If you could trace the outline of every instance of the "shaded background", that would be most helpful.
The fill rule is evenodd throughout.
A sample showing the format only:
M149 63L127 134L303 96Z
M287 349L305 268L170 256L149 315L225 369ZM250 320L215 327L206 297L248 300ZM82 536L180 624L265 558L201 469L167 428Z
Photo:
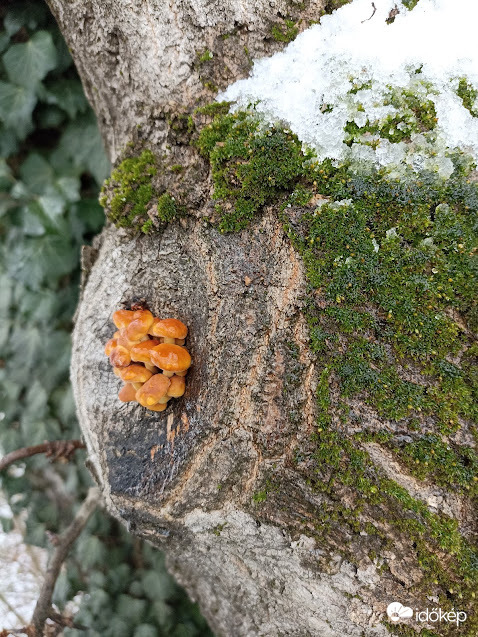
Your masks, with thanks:
M46 4L39 0L29 2L3 1L0 15L0 454L48 440L76 438L80 436L68 377L72 320L78 297L80 245L89 242L104 224L104 214L97 201L99 187L111 168L104 153L95 118L87 102L70 55ZM86 632L65 628L64 635L95 635L121 637L189 636L212 635L198 610L165 571L162 554L131 536L104 512L96 512L75 545L55 589L54 602L61 608L81 591L77 621L89 627ZM25 543L51 549L50 536L61 531L71 520L92 481L84 466L85 452L80 450L69 464L51 464L42 456L35 456L22 465L13 467L1 476L1 486L13 513L13 518L5 506L0 509L0 520L5 531L24 529ZM9 582L0 578L0 608L7 593L22 586L22 581ZM4 620L0 611L0 630Z

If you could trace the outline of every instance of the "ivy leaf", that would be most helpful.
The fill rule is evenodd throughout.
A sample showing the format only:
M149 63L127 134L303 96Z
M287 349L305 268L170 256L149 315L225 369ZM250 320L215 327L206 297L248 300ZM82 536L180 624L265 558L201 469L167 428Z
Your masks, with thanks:
M57 179L57 184L61 192L64 196L67 201L71 203L80 200L80 188L81 184L79 179L75 177L70 177L64 176Z
M38 200L48 218L54 223L58 223L58 218L62 215L65 209L66 202L64 197L58 189L52 185L48 184L45 189L43 194L40 196Z
M11 186L13 182L13 178L11 174L11 171L8 165L4 159L0 158L0 191L4 191L8 190Z
M20 168L20 174L23 181L30 191L31 193L40 195L45 192L46 186L52 183L54 178L54 174L50 165L42 156L37 153L31 153L23 163Z
M12 128L20 139L24 139L28 133L32 130L32 120L31 116L36 103L36 98L34 92L30 89L20 86L16 86L10 83L4 82L0 82L0 118L3 122L6 128Z
M18 32L21 27L25 26L30 29L36 28L39 24L43 23L46 16L46 7L41 3L28 1L24 2L16 0L15 4L8 9L5 15L4 22L4 27L7 35L11 36Z
M72 208L72 212L75 218L82 222L82 226L86 231L99 232L105 220L104 211L96 199L81 199L83 200L76 202Z
M12 82L25 87L29 87L33 86L43 79L48 72L55 68L57 60L56 51L50 34L46 31L39 31L32 36L28 42L11 46L3 56L3 62L9 78Z
M88 108L88 103L84 95L80 81L76 79L59 79L50 83L46 88L45 101L49 104L58 106L66 112L71 119L74 119L78 113L84 113Z
M92 113L89 113L85 116L80 116L67 127L60 141L59 150L69 157L77 167L86 167L100 185L108 175L110 171L110 165L105 153L97 125Z
M0 32L0 52L4 51L8 45L8 44L10 40L8 33L4 32Z
M46 235L40 238L26 238L21 242L11 241L5 256L7 270L13 278L22 282L31 288L36 289L43 283L55 284L60 277L70 272L75 267L78 256L77 251L72 249L70 242L57 235Z
M45 234L45 230L46 222L43 210L37 201L31 201L20 209L20 221L26 235L33 236L40 236Z
M4 157L8 157L17 153L18 151L18 141L16 136L14 132L10 129L6 129L0 120L0 156Z

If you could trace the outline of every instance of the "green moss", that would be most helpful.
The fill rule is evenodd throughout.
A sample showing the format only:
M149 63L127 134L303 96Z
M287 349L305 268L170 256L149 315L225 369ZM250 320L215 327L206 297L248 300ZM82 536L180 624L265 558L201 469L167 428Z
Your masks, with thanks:
M254 493L252 497L252 501L256 504L261 504L266 501L269 493L278 491L279 487L269 478L267 478L264 483L264 485L262 489Z
M457 91L457 95L461 98L463 105L470 113L474 117L478 117L478 110L475 108L475 104L478 97L478 91L468 82L466 78L460 78L459 85Z
M119 227L130 227L134 225L137 218L146 218L148 207L153 199L154 191L151 182L152 177L157 173L156 159L150 150L144 150L139 156L126 159L119 164L112 173L111 177L105 181L100 198L100 204L107 208L108 218Z
M203 128L196 143L200 151L211 163L215 188L214 196L219 202L221 213L220 229L225 232L237 231L247 226L257 212L266 204L293 189L295 184L305 175L304 160L301 145L296 136L282 128L262 129L258 120L246 112L216 116L211 124Z
M180 216L184 213L184 208L178 205L175 199L168 193L164 193L158 198L157 209L157 216L160 221L168 223Z
M299 31L297 24L293 20L285 19L283 24L279 25L277 24L273 25L271 32L273 39L279 42L288 43L295 39Z
M214 57L213 56L212 52L207 49L205 49L200 55L198 52L198 59L200 64L204 63L212 59Z
M195 114L199 114L214 118L223 115L223 116L228 114L232 102L222 101L224 102L214 102L198 108L194 111Z
M228 523L226 523L218 524L218 525L212 529L212 533L217 536L220 536L222 531L225 527L227 524Z
M431 478L434 483L450 488L456 488L460 490L469 491L470 495L477 492L478 457L474 449L467 447L459 447L455 445L446 444L436 435L427 435L422 438L394 449L412 474L421 479Z
M145 150L139 156L125 159L115 168L110 178L106 180L101 193L100 203L106 209L108 217L119 227L136 227L146 234L154 230L155 225L147 212L156 213L157 219L161 222L168 223L185 213L184 207L178 204L172 196L166 192L158 196L152 184L152 179L157 173L157 167L155 157L151 151ZM182 171L184 167L177 165L169 167L172 172L178 173Z
M433 130L437 121L435 106L432 100L425 98L420 95L423 84L422 80L417 80L414 87L410 89L399 89L390 87L384 101L384 106L392 106L398 110L397 114L389 115L384 120L369 121L363 126L359 126L353 121L347 122L344 129L347 134L344 141L349 145L359 142L375 146L377 141L366 142L362 137L366 134L386 139L393 143L410 140L411 134ZM354 83L349 93L358 94L362 89L371 89L371 82L361 85Z
M141 226L141 230L144 234L148 234L153 231L154 227L153 223L151 219L149 219Z
M347 165L334 166L331 161L317 162L290 131L279 126L265 126L252 111L229 114L220 109L196 140L201 154L211 162L220 230L229 232L244 229L266 204L275 203L289 238L304 260L310 293L304 308L309 323L311 352L315 353L320 374L317 390L318 424L313 439L315 450L307 463L307 479L315 489L325 491L334 503L332 509L318 513L317 527L323 535L337 519L354 533L361 531L360 512L367 510L380 523L381 514L396 531L413 540L419 566L423 572L422 593L446 590L451 604L469 608L471 592L478 582L478 560L474 550L461 536L455 522L443 515L433 515L426 506L379 472L359 444L373 440L393 451L409 472L421 480L430 479L449 490L472 495L476 493L478 461L472 448L454 443L451 436L464 418L470 424L477 419L478 375L476 371L477 346L473 344L469 328L476 315L476 260L478 184L467 178L472 167L458 154L453 157L455 172L447 181L427 172L413 179L393 180L380 170L366 176L351 172ZM345 437L335 424L349 425L353 416L347 402L356 399L366 404L406 434L406 443L386 429ZM403 93L389 95L399 105L406 104L414 131L433 128L435 112L427 102L416 103L413 96ZM336 492L345 487L353 490L355 513L334 500ZM265 488L255 493L254 502L263 502L269 492ZM317 206L309 204L315 194L322 195ZM445 552L453 558L438 559ZM331 387L335 391L332 412Z
M218 87L213 82L207 81L203 81L203 86L213 93L217 93L218 91Z
M254 503L259 504L263 502L267 499L267 492L266 490L262 490L255 493L254 493L252 498Z

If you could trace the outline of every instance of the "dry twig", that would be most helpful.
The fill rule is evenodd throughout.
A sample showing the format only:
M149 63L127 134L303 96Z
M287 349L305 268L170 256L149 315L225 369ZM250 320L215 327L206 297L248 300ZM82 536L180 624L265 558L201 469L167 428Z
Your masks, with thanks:
M76 449L85 448L85 444L79 440L59 440L47 442L37 445L18 449L7 454L0 460L0 471L6 468L13 463L23 459L37 454L44 453L54 461L60 459L69 459Z
M52 610L52 597L55 584L60 572L61 567L68 554L70 548L81 532L98 505L101 499L101 495L98 488L94 487L89 489L88 495L83 502L74 519L67 529L59 536L57 545L47 567L47 571L43 585L32 618L32 623L34 630L33 634L39 637L43 634L43 630L46 620L50 617L56 622L59 616Z

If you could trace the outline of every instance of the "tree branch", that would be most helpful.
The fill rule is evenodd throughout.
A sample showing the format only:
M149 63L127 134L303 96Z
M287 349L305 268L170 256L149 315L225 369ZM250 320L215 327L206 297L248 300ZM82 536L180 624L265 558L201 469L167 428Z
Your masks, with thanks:
M67 556L71 546L80 534L92 514L96 508L101 499L101 495L98 488L94 487L89 489L88 495L82 504L70 526L58 537L58 543L48 565L46 576L32 618L32 624L35 631L35 635L39 637L43 634L43 630L45 623L52 611L52 598L54 587L62 565Z
M85 448L85 444L79 440L72 440L68 441L62 440L50 441L37 445L18 449L7 454L0 460L0 471L5 469L11 464L20 460L37 454L44 453L53 460L57 460L60 458L68 459L77 449Z

